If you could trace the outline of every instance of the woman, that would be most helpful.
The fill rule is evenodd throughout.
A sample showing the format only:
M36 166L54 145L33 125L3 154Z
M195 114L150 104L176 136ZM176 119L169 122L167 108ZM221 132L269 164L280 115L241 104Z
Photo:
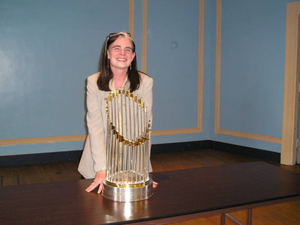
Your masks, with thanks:
M98 194L103 190L103 182L106 177L106 136L107 124L106 103L105 99L110 92L123 88L132 92L144 101L149 113L149 117L152 123L152 93L153 79L137 70L135 44L129 33L122 32L110 34L107 38L103 46L99 66L99 72L87 78L87 117L88 135L78 169L85 179L94 178L94 181L85 191L90 192L99 185ZM149 161L149 171L152 172L151 164ZM153 181L154 189L158 184ZM151 146L151 141L148 142Z

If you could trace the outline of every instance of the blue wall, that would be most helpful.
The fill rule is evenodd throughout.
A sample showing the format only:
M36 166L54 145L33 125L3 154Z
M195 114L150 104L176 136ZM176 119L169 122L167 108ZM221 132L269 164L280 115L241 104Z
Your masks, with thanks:
M101 48L107 34L114 32L128 30L129 2L124 0L101 1L97 0L84 1L80 0L27 0L2 0L0 10L0 139L12 139L86 134L85 123L85 78L96 72ZM277 137L281 137L283 98L285 27L286 0L247 1L243 0L223 0L222 5L221 85L220 112L220 128L231 130ZM154 117L153 130L159 130L197 127L197 117L199 22L199 0L148 0L148 30L147 72L154 80ZM165 143L204 140L208 139L279 152L282 145L273 143L223 135L214 133L214 110L216 39L216 2L212 0L205 0L204 50L203 133L157 136L153 137L153 143ZM83 141L69 142L0 146L0 155L7 155L78 150L82 149ZM142 0L135 0L135 25L134 29L139 69L142 69ZM179 44L175 49L171 42Z
M86 133L85 126L85 77L97 72L98 64L101 48L107 34L117 31L128 30L128 11L129 5L128 1L103 1L93 0L89 1L75 0L32 0L28 1L18 0L2 0L1 4L0 19L0 71L1 83L0 93L1 97L0 102L1 107L0 118L0 139L7 139L72 135L81 135ZM6 155L27 153L61 151L82 149L83 142L69 142L67 143L60 143L29 145L4 146L0 148L0 155Z
M222 2L221 37L221 63L220 112L220 128L228 130L281 138L282 128L283 100L284 78L285 45L286 13L286 3L291 1L275 0L255 0L249 1L227 0ZM280 144L216 134L212 130L209 137L214 140L278 152L282 151ZM214 97L214 89L210 94ZM215 105L211 105L212 111Z

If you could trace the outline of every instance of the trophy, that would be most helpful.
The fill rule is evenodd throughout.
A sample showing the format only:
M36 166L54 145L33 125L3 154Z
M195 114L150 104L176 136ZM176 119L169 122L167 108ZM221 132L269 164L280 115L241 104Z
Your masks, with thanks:
M150 140L151 123L146 105L138 96L123 89L121 89L110 92L106 99L107 109L107 126L106 153L107 172L106 179L104 182L103 196L114 201L125 202L132 202L147 199L153 195L152 180L149 176Z

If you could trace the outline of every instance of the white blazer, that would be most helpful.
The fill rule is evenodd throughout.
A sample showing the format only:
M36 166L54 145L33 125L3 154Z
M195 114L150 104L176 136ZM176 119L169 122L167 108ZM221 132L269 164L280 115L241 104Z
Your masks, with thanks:
M88 134L83 151L83 153L79 164L78 171L87 179L94 178L97 172L101 170L106 170L106 140L107 124L106 103L105 99L110 92L108 91L100 91L97 85L97 80L99 76L99 72L92 75L87 78L87 91L86 95L87 113L86 117L88 130ZM149 113L149 117L152 124L152 113L153 95L152 91L153 83L153 79L146 75L147 74L140 73L141 82L140 83L139 89L134 92L134 94L141 98L147 107ZM128 80L125 84L125 90L129 89L130 83ZM150 152L149 153L149 171L152 172L152 169L150 161ZM149 150L151 152L151 134L150 132Z

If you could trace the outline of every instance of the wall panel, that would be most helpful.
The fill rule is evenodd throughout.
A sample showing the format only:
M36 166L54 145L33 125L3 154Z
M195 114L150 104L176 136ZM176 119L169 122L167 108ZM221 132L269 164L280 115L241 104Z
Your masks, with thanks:
M216 54L215 127L215 134L211 135L213 140L223 141L240 145L280 152L281 142L283 103L284 61L285 55L284 51L285 31L285 15L286 1L256 1L241 1L233 0L225 1L217 0L217 49Z
M179 0L170 0L162 1L148 0L147 46L147 72L155 79L154 106L154 112L155 118L153 126L153 130L162 130L186 128L192 128L197 127L198 111L198 73L199 39L199 0L189 1L189 4L184 4Z
M21 138L34 138L77 135L85 135L85 79L97 71L100 53L103 41L109 33L128 29L128 23L129 2L117 0L107 1L56 0L48 1L44 0L16 1L3 0L1 4L0 15L0 77L1 81L0 86L0 124L0 140L14 139L17 145ZM81 149L83 137L79 143L68 142L62 147L53 148L45 144L39 144L40 152L53 150L61 151ZM0 154L17 153L28 153L36 150L27 146L23 151L15 146L0 147Z

